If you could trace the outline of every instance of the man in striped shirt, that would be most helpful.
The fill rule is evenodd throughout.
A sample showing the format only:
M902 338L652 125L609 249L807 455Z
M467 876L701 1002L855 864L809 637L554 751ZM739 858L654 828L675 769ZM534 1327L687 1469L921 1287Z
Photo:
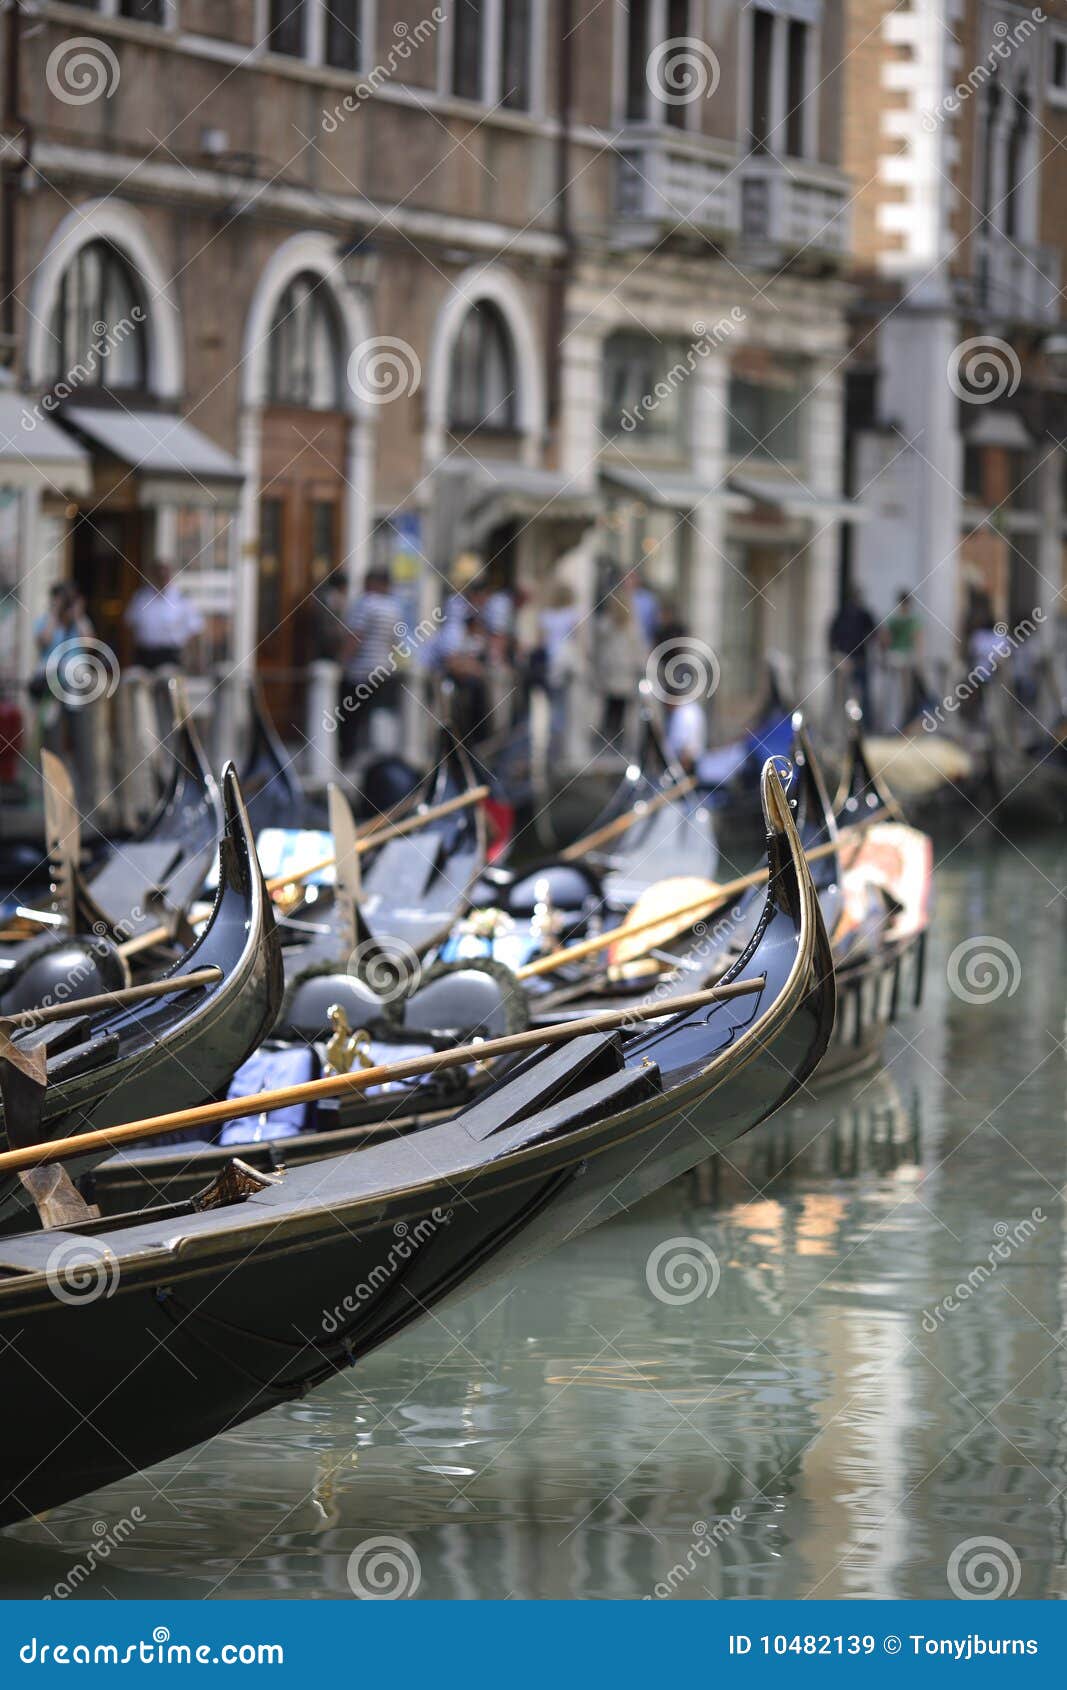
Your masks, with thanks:
M363 592L354 599L345 617L348 634L342 691L341 746L343 759L387 739L395 745L400 681L397 646L405 632L403 607L393 594L388 570L373 566L365 576ZM380 713L388 717L387 724L371 720Z

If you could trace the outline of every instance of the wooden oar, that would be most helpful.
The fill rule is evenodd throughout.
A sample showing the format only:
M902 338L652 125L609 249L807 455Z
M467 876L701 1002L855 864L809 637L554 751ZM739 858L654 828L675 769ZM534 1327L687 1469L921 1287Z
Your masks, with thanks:
M50 1022L128 1006L161 997L214 984L222 977L222 969L215 964L183 975L178 975L77 999L4 1015L0 1019L4 1024L22 1028L33 1028Z
M416 813L402 822L385 826L376 823L377 832L367 829L357 834L355 844L356 854L363 854L390 840L407 835L449 815L484 801L490 795L488 786L479 786L429 809ZM282 872L265 881L267 892L272 894L289 886L294 886L335 865L336 857L332 855L301 869ZM129 958L169 940L173 936L170 926L161 925L120 944L117 948L122 956ZM193 922L204 918L210 913L209 909L193 911Z
M673 799L685 795L696 786L696 776L689 776L650 799L642 802L611 822L607 823L575 842L560 853L560 861L572 862L616 838L638 822L647 818Z
M665 1018L762 991L767 977L760 975L661 1003L640 1005L625 1010L604 1012L574 1021L456 1047L388 1065L381 1065L291 1086L175 1112L119 1126L36 1144L0 1154L0 1175L130 1144L163 1133L212 1125L363 1090L367 1087L424 1075L471 1062L479 1062L572 1039L587 1032L609 1031L648 1020Z
M479 786L429 809L415 814L399 823L376 827L376 831L365 829L357 833L355 843L356 853L361 855L391 840L405 836L449 815L482 802L489 796L489 787ZM272 893L286 886L296 884L335 865L335 856L331 856L300 870L279 873L266 881L267 890Z
M705 917L738 893L766 882L769 870L765 867L718 886L709 880L706 894L695 901L671 911L663 911L639 923L624 922L593 937L534 960L516 970L516 978L521 981L555 971L565 964L581 960L613 945L656 930L662 932L667 922L675 923L677 932ZM838 851L842 842L841 835L857 833L882 817L885 813L880 810L841 830L838 837L806 852L804 857L810 863Z

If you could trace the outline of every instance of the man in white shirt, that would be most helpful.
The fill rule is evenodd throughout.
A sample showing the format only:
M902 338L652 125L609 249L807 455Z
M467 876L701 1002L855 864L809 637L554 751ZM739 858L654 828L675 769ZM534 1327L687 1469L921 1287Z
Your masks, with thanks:
M183 668L186 646L203 629L203 619L199 611L174 583L172 567L169 562L157 561L146 569L146 583L133 594L126 611L126 620L134 636L134 663L153 671L168 667Z

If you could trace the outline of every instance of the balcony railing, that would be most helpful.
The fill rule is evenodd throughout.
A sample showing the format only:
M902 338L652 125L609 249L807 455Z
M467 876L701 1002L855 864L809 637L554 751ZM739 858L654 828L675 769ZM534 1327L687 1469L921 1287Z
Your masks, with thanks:
M1054 247L1012 240L996 231L991 231L980 247L973 284L974 303L981 312L1001 321L1047 326L1059 321L1061 310L1059 295L1060 277L1060 254Z
M713 240L736 234L739 224L739 201L735 159L710 152L705 145L673 141L670 137L650 136L624 140L618 149L615 205L618 233L628 240L657 239L668 229L689 230Z
M817 258L846 258L850 235L848 178L824 166L754 156L745 162L740 174L741 234L754 257L778 258L807 252Z

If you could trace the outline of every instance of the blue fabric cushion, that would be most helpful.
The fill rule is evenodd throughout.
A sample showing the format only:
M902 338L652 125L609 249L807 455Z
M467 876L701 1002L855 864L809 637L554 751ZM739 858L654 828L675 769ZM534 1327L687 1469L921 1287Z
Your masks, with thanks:
M314 1049L306 1047L259 1050L238 1069L227 1094L230 1099L241 1098L265 1090L302 1084L318 1077L319 1063ZM308 1103L224 1123L217 1141L222 1146L256 1143L293 1137L308 1129L314 1104Z

